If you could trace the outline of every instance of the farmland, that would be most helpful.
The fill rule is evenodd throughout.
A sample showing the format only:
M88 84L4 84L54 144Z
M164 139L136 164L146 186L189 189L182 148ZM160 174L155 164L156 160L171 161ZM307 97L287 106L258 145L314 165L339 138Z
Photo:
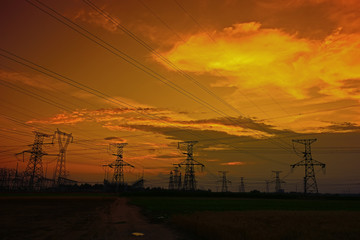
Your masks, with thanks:
M136 197L131 199L131 203L135 204L142 207L145 214L155 221L165 221L182 231L186 231L196 235L200 239L250 239L248 240L273 239L359 239L360 233L360 208L358 200L332 200L320 199L316 200L284 199L250 199L228 198L183 198L179 197L175 198L165 197Z
M22 194L4 195L0 197L1 226L0 233L1 239L117 239L134 239L133 232L144 234L141 239L189 240L202 239L246 240L275 239L359 239L360 233L360 206L358 198L346 199L329 198L307 199L280 199L225 197L214 196L198 197L188 195L178 196L134 196L120 197L100 193L92 194L32 194Z
M10 196L6 197L2 196L0 199L0 209L1 215L0 222L1 226L0 231L1 239L76 239L85 234L89 234L88 230L93 222L99 221L99 217L96 211L107 209L115 199L114 197L84 195L78 196L64 195L37 196L33 195L23 196Z

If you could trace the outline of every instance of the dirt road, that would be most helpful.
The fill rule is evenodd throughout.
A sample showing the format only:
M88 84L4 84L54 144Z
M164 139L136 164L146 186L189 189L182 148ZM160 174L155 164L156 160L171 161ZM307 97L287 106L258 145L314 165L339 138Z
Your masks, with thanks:
M99 222L94 222L92 230L88 233L92 233L89 239L119 239L124 240L133 239L156 240L174 240L179 238L177 234L172 230L163 225L149 223L140 212L139 208L135 206L127 204L127 200L124 198L119 198L107 209L100 213L100 217Z

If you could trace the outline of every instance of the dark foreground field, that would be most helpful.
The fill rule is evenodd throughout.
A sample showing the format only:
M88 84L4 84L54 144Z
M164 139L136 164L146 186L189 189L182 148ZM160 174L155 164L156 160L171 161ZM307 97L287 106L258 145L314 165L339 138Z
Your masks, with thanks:
M294 239L299 240L356 240L360 239L360 214L356 212L330 211L255 211L246 211L242 212L236 211L228 211L224 212L203 212L186 215L180 215L172 217L171 222L181 229L190 231L203 239L220 240L218 239L235 240L290 240Z
M80 239L93 240L112 239L176 240L217 239L256 240L265 239L269 240L314 239L345 239L360 239L360 200L337 200L265 199L185 197L136 197L126 198L100 194L94 195L68 194L32 195L17 196L0 196L0 239L11 240L44 239L62 239L71 240ZM138 205L147 218L143 216ZM169 230L169 225L174 228Z
M39 197L33 196L23 196L19 197L1 197L0 200L0 233L1 239L78 239L89 234L89 226L94 222L99 220L98 211L107 209L114 201L114 197L82 196L43 196Z
M180 230L190 232L197 236L198 239L235 240L260 240L264 239L271 240L312 239L316 240L329 239L337 240L360 239L360 205L358 200L308 200L290 199L286 200L282 199L246 199L204 198L177 198L138 197L130 199L132 203L142 207L144 213L156 221L165 220Z
M146 240L164 239L171 240L178 239L177 233L161 225L149 223L141 214L139 208L127 204L127 199L101 195L59 195L44 196L40 195L16 196L0 196L0 240L11 240L61 239L70 240L80 239L89 240L117 240L119 239L124 240L140 238Z

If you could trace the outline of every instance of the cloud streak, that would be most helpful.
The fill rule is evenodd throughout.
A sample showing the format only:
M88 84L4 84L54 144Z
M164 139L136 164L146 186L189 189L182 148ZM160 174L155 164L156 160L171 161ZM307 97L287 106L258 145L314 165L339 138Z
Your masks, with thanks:
M205 119L194 120L182 114L176 113L168 110L152 108L139 108L134 109L128 108L98 109L100 110L78 110L71 113L62 113L48 119L27 121L28 123L49 124L67 124L71 125L86 122L95 122L108 129L114 131L144 131L162 133L166 133L169 129L173 132L179 131L218 132L234 136L250 137L258 139L270 137L291 132L287 130L278 130L273 126L262 123L253 119L242 117L233 117ZM137 112L144 113L139 115Z

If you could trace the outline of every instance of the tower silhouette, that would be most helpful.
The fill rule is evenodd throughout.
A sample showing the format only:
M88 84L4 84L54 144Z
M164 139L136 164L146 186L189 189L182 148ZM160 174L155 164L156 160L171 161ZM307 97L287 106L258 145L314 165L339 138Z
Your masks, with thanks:
M303 156L304 160L292 165L290 165L292 169L299 166L304 166L305 170L304 183L304 193L318 193L318 188L316 179L315 175L314 166L321 166L324 170L326 165L325 164L318 161L312 159L311 150L311 144L315 142L318 139L299 139L291 141L295 143L303 144L305 149L303 153ZM295 151L295 146L294 149Z
M244 179L242 176L241 179L239 190L240 193L244 193L245 191Z
M114 169L114 175L113 173L112 183L116 185L116 191L119 191L119 186L124 187L125 183L124 174L124 167L130 167L134 168L134 166L128 163L123 160L123 148L128 144L126 143L113 143L115 144L110 144L110 149L115 147L116 153L111 154L117 157L115 161L113 163L106 165Z
M203 169L204 165L203 164L193 159L193 146L198 142L196 141L188 141L184 142L179 142L178 144L178 148L181 152L182 146L186 145L185 150L186 151L182 151L183 154L188 155L187 156L186 160L178 164L180 166L185 166L185 173L183 185L183 189L186 190L192 191L196 190L195 166L201 166Z
M58 143L59 147L59 154L56 165L53 178L54 180L54 184L57 185L63 184L64 179L67 177L66 164L66 151L68 146L70 142L73 142L73 138L71 132L70 134L63 132L58 129L56 130L53 136L53 141L56 139Z
M284 191L281 186L282 183L284 183L286 182L280 179L280 173L283 171L273 171L271 172L275 173L275 180L271 182L274 183L275 181L275 192L278 193L282 193Z
M222 192L228 192L228 183L231 183L231 181L227 179L226 175L227 171L219 171L221 180L218 181L222 183L221 193Z
M24 172L24 181L27 186L24 186L27 188L31 190L39 190L41 189L44 178L43 167L42 157L45 155L50 155L43 151L43 147L45 138L49 138L53 136L48 134L47 134L35 131L34 132L35 135L34 142L31 146L32 146L31 150L26 150L19 153L17 154L23 154L23 158L25 153L30 153L30 157L27 164L26 168Z

